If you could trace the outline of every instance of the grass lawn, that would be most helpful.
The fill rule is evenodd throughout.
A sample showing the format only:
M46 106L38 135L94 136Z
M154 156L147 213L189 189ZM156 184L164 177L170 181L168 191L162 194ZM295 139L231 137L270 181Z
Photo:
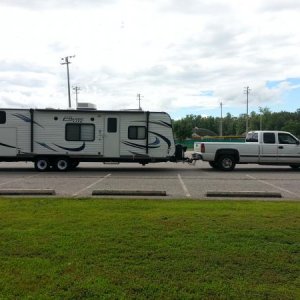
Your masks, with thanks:
M293 202L203 201L108 200L86 199L8 199L0 198L0 299L127 299L138 298L161 299L300 299L300 203Z

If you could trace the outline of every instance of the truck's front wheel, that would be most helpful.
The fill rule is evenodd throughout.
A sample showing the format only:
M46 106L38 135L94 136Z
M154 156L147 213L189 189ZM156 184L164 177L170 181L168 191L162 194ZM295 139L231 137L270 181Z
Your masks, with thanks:
M229 155L223 155L219 157L217 161L218 168L224 171L231 171L235 168L236 162L233 156Z

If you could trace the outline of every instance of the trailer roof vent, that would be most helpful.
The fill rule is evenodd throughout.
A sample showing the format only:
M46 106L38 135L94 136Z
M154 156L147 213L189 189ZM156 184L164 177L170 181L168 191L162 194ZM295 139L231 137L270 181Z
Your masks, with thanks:
M97 109L96 105L92 103L87 103L81 102L77 104L77 110L97 110Z

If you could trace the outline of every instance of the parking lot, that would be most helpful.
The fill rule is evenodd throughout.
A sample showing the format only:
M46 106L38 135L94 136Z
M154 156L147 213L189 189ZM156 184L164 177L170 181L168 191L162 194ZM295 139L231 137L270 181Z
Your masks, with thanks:
M281 194L282 199L300 200L299 186L300 178L300 170L293 170L289 167L281 166L238 165L233 172L225 172L213 170L206 162L198 161L194 166L186 163L165 163L151 164L144 166L126 163L116 165L97 163L81 163L76 170L63 173L53 171L42 173L35 171L32 163L10 163L4 162L0 163L0 190L41 189L54 189L56 196L86 197L91 196L93 191L97 190L104 191L166 191L165 199L213 199L207 196L207 192L276 192Z

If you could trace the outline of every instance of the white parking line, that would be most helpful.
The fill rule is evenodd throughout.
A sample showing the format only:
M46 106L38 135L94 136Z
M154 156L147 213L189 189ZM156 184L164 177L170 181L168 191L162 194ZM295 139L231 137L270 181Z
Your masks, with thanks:
M299 197L299 194L297 194L288 190L277 186L269 182L259 179L247 174L246 176L249 178L257 181L270 186L274 188L282 191L295 196Z
M40 176L40 174L34 174L36 175L27 176L29 177L24 177L17 179L11 180L6 182L0 183L0 187L1 186L12 183L24 180L35 177Z
M79 194L90 188L98 183L99 183L104 180L110 176L111 176L111 174L107 174L106 176L101 178L95 182L84 188L80 190L72 195L74 197L78 196Z
M187 188L182 179L180 174L178 174L178 178L180 183L182 187L184 192L185 192L186 197L191 197L191 196Z

